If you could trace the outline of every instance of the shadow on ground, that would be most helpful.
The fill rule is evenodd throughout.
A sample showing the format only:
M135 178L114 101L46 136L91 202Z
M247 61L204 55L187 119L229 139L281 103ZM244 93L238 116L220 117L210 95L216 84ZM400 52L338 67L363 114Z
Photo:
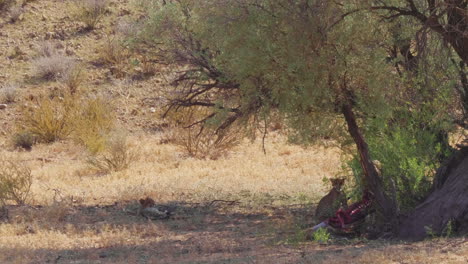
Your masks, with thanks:
M221 202L202 204L190 204L179 202L172 202L165 205L177 208L169 219L159 220L149 220L136 214L135 203L119 202L108 206L74 206L60 205L48 207L9 207L9 215L4 224L17 225L26 230L12 234L17 240L30 239L31 243L27 246L3 245L0 249L0 261L8 263L12 262L29 263L302 263L326 263L332 258L336 260L337 255L347 255L347 259L360 256L363 250L376 245L364 244L359 240L333 245L323 245L310 241L300 241L300 243L287 243L295 236L298 225L303 225L311 211L309 207L304 205L284 207L265 207L252 213L251 209L238 204ZM47 246L47 242L34 238L43 236L48 230L70 237L71 245L61 247ZM80 242L73 243L74 238L79 238Z

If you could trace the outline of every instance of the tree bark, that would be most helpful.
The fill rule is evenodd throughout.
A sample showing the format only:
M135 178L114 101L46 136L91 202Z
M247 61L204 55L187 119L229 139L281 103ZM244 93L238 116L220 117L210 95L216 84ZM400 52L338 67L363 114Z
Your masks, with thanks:
M457 157L453 158L447 164L447 171L448 175L441 177L445 179L442 186L436 189L428 196L424 202L416 207L408 216L404 216L400 222L400 226L398 236L403 239L414 240L419 240L424 239L429 233L437 234L441 234L450 221L456 221L464 219L468 212L468 149L461 150Z
M375 166L370 157L368 146L364 138L356 121L356 117L350 104L344 104L342 107L342 112L345 118L347 124L348 130L356 145L359 155L361 167L363 169L367 187L372 193L384 216L392 225L396 219L397 213L396 201L389 198L384 191L383 183Z

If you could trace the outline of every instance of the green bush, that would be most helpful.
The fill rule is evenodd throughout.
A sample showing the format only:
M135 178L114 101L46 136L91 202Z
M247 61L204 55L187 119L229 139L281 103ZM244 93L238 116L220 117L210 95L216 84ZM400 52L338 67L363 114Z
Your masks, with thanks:
M13 140L13 145L16 147L20 147L27 150L31 150L31 149L34 144L36 140L34 135L31 132L27 131L21 131L16 133L15 133L12 140Z
M432 179L443 158L449 155L450 147L445 145L441 140L440 135L445 129L442 124L435 124L421 128L426 122L426 118L419 113L413 113L409 111L403 111L398 113L398 117L392 117L392 125L383 125L369 126L368 129L372 131L366 135L372 158L380 163L380 168L386 191L395 198L401 211L406 211L411 209L422 201L430 191L432 187ZM362 193L360 182L362 186L362 177L363 173L357 156L349 164L352 169L359 187L354 190L356 198L359 198Z
M312 235L314 241L321 243L327 243L330 239L330 234L326 228L319 228L319 229L315 231Z
M0 203L4 204L8 201L13 201L20 205L25 203L29 195L32 182L32 178L31 171L28 167L21 163L17 162L4 160L0 159Z

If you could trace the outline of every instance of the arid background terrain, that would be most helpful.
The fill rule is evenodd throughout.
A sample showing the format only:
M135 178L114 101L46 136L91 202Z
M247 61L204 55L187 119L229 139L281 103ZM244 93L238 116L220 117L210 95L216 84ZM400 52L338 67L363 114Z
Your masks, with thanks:
M138 0L109 0L101 18L92 30L86 29L85 24L76 18L77 3L69 0L23 0L0 12L0 85L3 92L2 103L8 106L0 111L0 157L31 169L32 185L26 204L20 206L10 201L0 223L0 263L467 263L468 247L464 237L441 238L415 243L387 240L368 240L362 237L333 237L327 244L304 239L303 228L312 224L315 204L331 188L323 179L341 175L341 154L339 148L318 146L302 147L289 144L282 126L272 126L265 140L265 155L261 138L242 140L238 145L226 152L213 153L202 159L190 156L177 139L179 131L160 117L161 93L167 86L166 69L145 59L145 54L127 50L117 41L123 33L126 21L137 21L143 14ZM67 101L59 94L76 86L81 99L103 98L100 104L107 104L114 119L113 127L126 135L125 148L131 157L126 168L114 171L98 169L90 163L90 150L72 136L62 138L51 143L37 143L29 150L19 147L16 135L22 130L28 113L39 107L40 98L60 98L51 102ZM70 77L41 75L40 70L46 67L40 60L49 50L73 60L80 70L74 86ZM136 214L137 200L151 196L158 204L176 207L174 214L168 219L152 221Z

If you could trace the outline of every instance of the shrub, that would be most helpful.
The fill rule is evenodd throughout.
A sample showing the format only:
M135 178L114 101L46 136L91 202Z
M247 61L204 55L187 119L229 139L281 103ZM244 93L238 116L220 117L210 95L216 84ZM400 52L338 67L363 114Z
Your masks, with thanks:
M60 76L59 81L63 83L68 89L71 95L75 94L78 91L79 87L84 80L83 70L83 66L75 63L69 66L65 72Z
M0 202L3 204L8 201L13 201L20 205L24 204L29 195L30 189L32 183L32 179L31 170L26 166L24 164L0 159Z
M3 103L11 103L15 102L17 95L17 86L15 85L9 84L11 85L6 85L0 89L0 102Z
M49 56L41 56L33 61L33 69L34 75L41 79L50 80L62 78L68 72L73 70L76 65L76 61L72 58L63 55L59 53L54 53Z
M171 141L182 148L189 156L202 159L207 158L216 159L225 154L232 148L240 143L240 140L243 136L242 129L235 125L233 125L226 129L219 131L209 124L209 121L197 123L203 116L207 115L205 108L190 107L192 108L180 109L179 111L168 116L169 121L176 128L174 128Z
M103 62L107 64L116 64L118 65L123 63L129 56L128 52L125 49L122 42L119 38L115 37L107 37L106 41L104 44L98 51L100 53L100 57Z
M10 8L9 12L10 16L10 22L14 23L21 19L21 15L24 13L24 9L20 6L16 6L11 8Z
M59 139L62 139L69 135L71 131L70 121L72 112L71 111L75 106L74 98L68 97L63 98L42 98L37 101L37 106L26 109L23 112L23 130L32 134L38 141L48 143L53 142Z
M86 25L86 30L90 30L94 29L97 24L105 13L106 12L107 0L74 0L74 15L76 19L82 22Z
M73 132L72 136L74 140L83 145L93 154L104 151L106 147L107 136L114 126L115 121L112 109L111 108L111 103L99 97L81 100L80 107L75 110L73 122Z
M129 144L128 144L126 135L123 133L115 133L110 135L109 139L106 142L105 150L101 153L96 154L91 156L88 160L89 164L103 172L108 173L114 171L120 171L128 168L131 163L136 160L136 153L131 150Z
M189 156L201 159L207 158L212 159L216 159L225 154L240 142L239 132L234 128L226 129L223 134L217 134L215 129L207 127L202 128L199 126L186 128L176 128L174 134L175 138L174 143L182 148Z
M31 132L27 131L21 131L14 134L13 139L13 145L16 147L20 147L30 151L35 142L35 137Z
M317 230L312 234L312 236L314 241L321 243L327 243L330 239L330 234L326 228L321 228Z

